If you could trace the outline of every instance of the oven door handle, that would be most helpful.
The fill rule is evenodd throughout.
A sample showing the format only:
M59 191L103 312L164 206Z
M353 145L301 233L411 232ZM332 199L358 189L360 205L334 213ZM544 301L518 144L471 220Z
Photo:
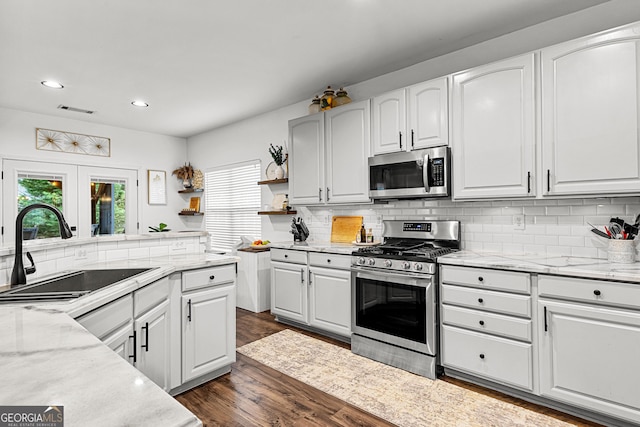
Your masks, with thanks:
M373 270L365 269L361 267L352 267L352 273L354 273L356 278L388 282L420 287L427 288L433 284L434 276L430 274L397 273L393 273L388 271Z

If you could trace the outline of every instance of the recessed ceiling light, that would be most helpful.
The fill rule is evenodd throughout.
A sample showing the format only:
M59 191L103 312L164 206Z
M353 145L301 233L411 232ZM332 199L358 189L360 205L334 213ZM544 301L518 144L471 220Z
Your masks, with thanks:
M138 107L148 107L149 105L149 104L143 101L139 100L134 100L136 101L132 101L131 104Z
M64 87L61 83L54 81L48 80L44 80L46 81L42 81L41 84L47 87L57 89L61 89Z

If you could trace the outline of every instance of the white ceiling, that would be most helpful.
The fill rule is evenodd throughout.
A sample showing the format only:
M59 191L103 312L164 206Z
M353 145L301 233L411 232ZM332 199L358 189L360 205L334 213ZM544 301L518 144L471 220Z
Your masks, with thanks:
M0 106L8 108L100 123L168 135L187 137L279 107L310 99L328 85L345 87L519 29L601 3L606 0L200 0L174 1L164 0L3 0L0 4ZM47 79L58 80L66 86L63 90L46 89L39 82ZM58 104L96 111L92 116L57 109ZM151 105L145 109L133 107L130 102L138 98L145 100Z

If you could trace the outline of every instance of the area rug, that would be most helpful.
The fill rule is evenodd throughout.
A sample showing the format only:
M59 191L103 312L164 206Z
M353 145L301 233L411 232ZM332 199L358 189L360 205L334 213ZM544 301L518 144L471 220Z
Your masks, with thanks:
M348 350L290 330L284 330L277 333L238 348L238 352L285 374L399 426L413 427L436 426L568 426L572 425L551 417L439 380L434 381L354 354Z

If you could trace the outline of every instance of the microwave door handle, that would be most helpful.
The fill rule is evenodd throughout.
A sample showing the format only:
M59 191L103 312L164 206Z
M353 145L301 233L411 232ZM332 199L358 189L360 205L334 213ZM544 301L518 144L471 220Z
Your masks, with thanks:
M426 193L430 193L429 176L429 170L430 158L428 154L426 154L423 166L423 182Z

